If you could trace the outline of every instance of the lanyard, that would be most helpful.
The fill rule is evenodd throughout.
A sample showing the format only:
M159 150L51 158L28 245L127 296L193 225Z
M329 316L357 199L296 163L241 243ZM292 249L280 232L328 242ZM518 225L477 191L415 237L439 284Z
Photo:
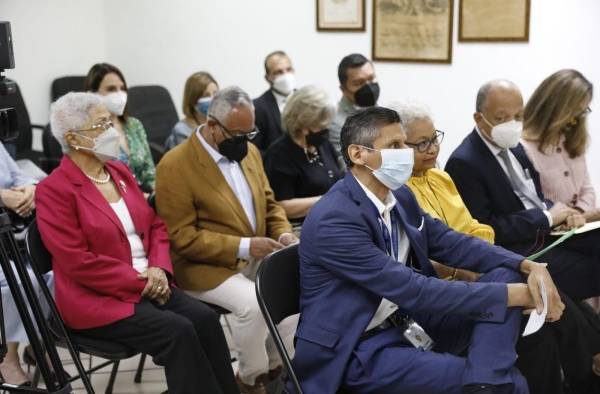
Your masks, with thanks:
M390 212L391 224L392 232L391 237L388 229L386 225L385 221L381 216L379 219L380 224L382 228L383 237L386 245L386 249L388 250L388 254L398 261L399 239L397 219L394 213L393 208Z

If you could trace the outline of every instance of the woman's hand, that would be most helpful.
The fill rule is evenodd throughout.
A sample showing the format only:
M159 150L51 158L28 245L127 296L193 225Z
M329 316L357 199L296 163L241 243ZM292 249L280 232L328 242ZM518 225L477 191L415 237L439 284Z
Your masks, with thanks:
M151 267L137 276L142 280L147 280L146 286L143 290L141 296L156 301L161 305L168 301L171 294L171 292L166 274L161 268L155 267Z
M29 216L35 208L35 201L34 199L36 187L35 185L25 185L23 186L10 188L14 191L22 194L22 198L18 206L17 205L16 213L23 217Z

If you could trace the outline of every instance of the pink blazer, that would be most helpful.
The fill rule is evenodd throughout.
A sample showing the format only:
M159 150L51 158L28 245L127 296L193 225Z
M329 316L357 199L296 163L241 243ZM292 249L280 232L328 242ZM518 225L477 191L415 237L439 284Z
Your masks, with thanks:
M558 147L550 147L543 153L538 150L535 142L523 140L521 142L529 158L540 175L540 180L543 192L546 198L554 202L561 202L570 206L579 208L583 211L588 211L596 208L596 197L594 188L591 182L587 167L586 160L584 155L574 158L570 158L567 152L564 148L564 136L561 136Z
M55 284L55 299L59 310L66 324L73 329L83 329L103 326L130 316L134 313L134 304L139 302L146 281L137 278L138 273L133 269L131 249L121 222L107 201L94 185L66 154L59 167L39 184L36 191L36 201L37 221L43 242L52 256ZM132 174L124 164L114 161L106 164L106 168L119 189L144 246L150 267L160 267L172 275L172 267L169 255L169 243L165 225L147 203Z

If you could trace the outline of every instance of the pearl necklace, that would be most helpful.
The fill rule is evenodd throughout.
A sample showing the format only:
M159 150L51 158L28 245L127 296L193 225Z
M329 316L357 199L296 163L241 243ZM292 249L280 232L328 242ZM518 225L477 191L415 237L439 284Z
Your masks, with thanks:
M85 174L88 179L97 184L107 184L111 179L110 173L108 172L106 172L106 178L104 179L99 179L91 176L87 174Z

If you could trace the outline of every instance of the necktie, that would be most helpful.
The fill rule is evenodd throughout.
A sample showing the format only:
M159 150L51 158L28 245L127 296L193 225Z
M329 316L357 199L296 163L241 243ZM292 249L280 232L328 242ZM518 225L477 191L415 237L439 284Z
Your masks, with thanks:
M514 191L519 193L526 198L535 206L540 209L546 209L546 207L542 200L540 199L534 190L532 190L526 186L516 172L513 166L509 155L509 151L505 149L500 152L499 155L505 164L508 172L510 182L512 186Z

